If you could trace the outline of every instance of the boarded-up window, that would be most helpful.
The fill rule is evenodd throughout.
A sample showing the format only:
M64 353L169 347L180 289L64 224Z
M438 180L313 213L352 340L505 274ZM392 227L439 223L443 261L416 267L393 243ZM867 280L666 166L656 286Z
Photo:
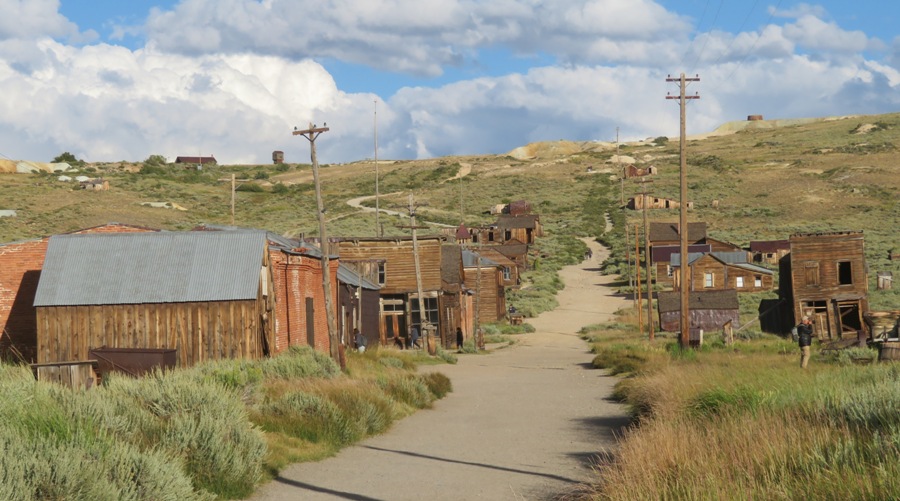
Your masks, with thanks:
M714 285L714 274L711 272L708 272L704 273L704 287L707 288L712 288Z
M853 283L852 274L852 267L850 261L841 261L837 263L838 265L838 279L840 285L850 285Z
M808 261L804 263L805 283L808 286L819 286L819 263L815 261Z
M315 319L314 298L305 298L306 320L306 324L307 344L311 347L315 347Z

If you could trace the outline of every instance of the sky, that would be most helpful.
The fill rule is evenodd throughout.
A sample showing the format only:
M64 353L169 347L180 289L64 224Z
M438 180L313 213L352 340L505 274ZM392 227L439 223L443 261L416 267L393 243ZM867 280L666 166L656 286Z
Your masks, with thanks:
M49 161L64 151L90 162L141 161L150 156L214 155L221 164L271 163L273 150L284 151L286 162L309 163L311 150L307 140L290 132L314 124L330 128L315 141L319 163L341 163L369 159L417 159L456 155L501 154L536 141L627 141L679 134L678 101L664 98L679 91L666 77L699 76L687 89L701 98L688 101L687 134L706 133L727 122L758 114L770 119L900 112L900 2L751 0L0 0L0 159Z

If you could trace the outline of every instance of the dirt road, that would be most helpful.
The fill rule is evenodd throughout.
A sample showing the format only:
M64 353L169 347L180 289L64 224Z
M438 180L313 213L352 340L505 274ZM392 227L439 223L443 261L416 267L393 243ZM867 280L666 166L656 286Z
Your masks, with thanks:
M590 368L592 356L576 332L583 326L609 320L612 313L628 304L605 286L612 278L600 275L596 266L607 256L597 243L590 242L594 258L561 271L566 287L557 297L561 306L530 321L538 331L521 337L519 344L484 355L461 355L457 365L431 367L450 376L455 390L429 410L421 411L399 422L390 431L343 450L335 457L319 462L293 465L256 493L252 500L332 499L367 500L545 500L573 489L590 478L592 460L614 446L614 433L628 422L623 408L607 399L616 380Z

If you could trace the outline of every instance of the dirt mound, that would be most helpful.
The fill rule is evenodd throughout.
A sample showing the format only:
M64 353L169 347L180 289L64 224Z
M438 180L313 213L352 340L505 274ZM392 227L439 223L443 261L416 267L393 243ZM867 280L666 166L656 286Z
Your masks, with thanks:
M0 173L24 173L47 172L64 172L71 169L70 165L66 163L48 163L27 161L23 161L0 159Z
M573 141L556 141L532 143L515 149L508 153L509 156L521 160L526 160L542 158L543 159L570 155L579 153L583 151L582 145Z

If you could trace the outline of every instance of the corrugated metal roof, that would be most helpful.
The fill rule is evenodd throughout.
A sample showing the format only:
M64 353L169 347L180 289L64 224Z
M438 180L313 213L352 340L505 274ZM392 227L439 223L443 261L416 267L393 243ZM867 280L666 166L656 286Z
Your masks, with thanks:
M372 282L364 277L362 277L345 264L339 264L337 272L337 277L339 281L355 287L360 286L363 288L370 290L380 290L381 286Z
M463 264L464 268L469 268L476 267L479 265L476 261L476 257L479 256L477 253L463 249L462 254ZM499 264L487 258L481 257L480 261L480 266L485 267L495 267Z
M59 235L51 237L37 291L34 306L196 302L256 299L258 293L261 267L266 244L265 232L245 232L215 231L208 232L133 233L113 234Z

